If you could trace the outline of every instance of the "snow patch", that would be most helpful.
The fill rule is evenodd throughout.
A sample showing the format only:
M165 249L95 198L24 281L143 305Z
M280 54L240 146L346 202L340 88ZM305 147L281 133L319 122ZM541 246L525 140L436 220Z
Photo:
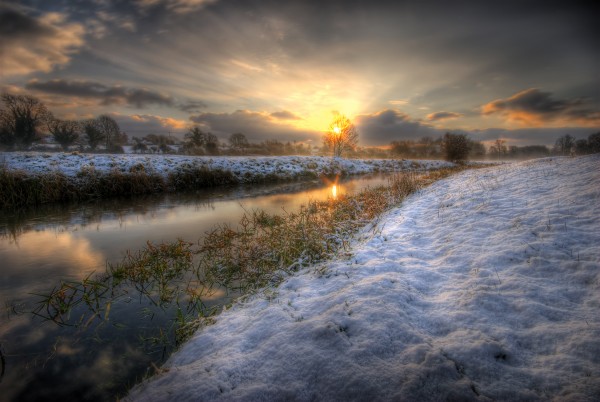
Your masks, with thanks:
M434 184L385 216L377 232L369 238L355 244L352 255L293 275L277 288L275 298L254 297L223 312L214 325L202 329L169 360L165 367L170 369L135 388L127 398L131 400L436 400L599 400L600 391L600 154L576 158L552 158L465 172Z

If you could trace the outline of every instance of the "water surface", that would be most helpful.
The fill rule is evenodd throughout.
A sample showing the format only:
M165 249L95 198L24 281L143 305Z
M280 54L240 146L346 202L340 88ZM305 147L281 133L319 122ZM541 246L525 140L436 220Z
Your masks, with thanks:
M42 297L36 294L47 294L62 281L76 281L105 270L108 263L116 263L122 260L127 250L141 250L148 241L155 243L172 242L179 238L195 243L218 224L227 224L235 227L245 212L260 209L270 213L280 214L296 211L310 200L320 200L388 182L386 176L370 176L334 183L326 181L208 190L192 194L162 195L123 200L108 200L76 205L53 205L18 211L0 211L0 304L2 311L0 318L0 346L4 362L4 373L0 381L0 400L110 400L123 393L142 376L153 371L153 365L160 365L173 349L165 344L165 330L173 319L173 311L163 311L147 303L133 291L112 307L109 319L86 327L61 326L32 314ZM218 292L204 301L209 306L220 306L230 301L232 296L224 292ZM74 310L74 317L85 312Z

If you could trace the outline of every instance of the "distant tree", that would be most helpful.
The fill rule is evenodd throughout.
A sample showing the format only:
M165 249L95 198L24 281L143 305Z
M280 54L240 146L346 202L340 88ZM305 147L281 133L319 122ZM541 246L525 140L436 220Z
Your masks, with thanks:
M589 135L587 140L590 154L591 153L600 153L600 132L598 132Z
M195 126L191 128L185 135L185 141L195 147L202 147L206 144L207 134L202 131L199 127Z
M53 137L55 141L61 145L64 151L67 151L70 145L74 144L80 136L80 132L81 126L79 122L70 120L61 120L53 117L48 120L47 125L48 130Z
M462 134L458 134L446 133L442 139L442 149L444 154L444 158L449 161L456 162L460 162L466 160L469 154L469 145L470 141L466 135Z
M575 138L568 134L558 138L555 143L554 148L554 153L561 155L569 155L573 148L575 144Z
M144 142L143 139L141 139L137 137L133 137L133 141L134 143L133 148L134 152L146 153L148 151L148 147L147 146Z
M400 157L409 157L413 154L413 150L415 145L412 141L406 140L402 140L398 141L392 141L390 144L390 152L393 156Z
M207 134L202 131L199 127L195 126L188 130L184 137L185 139L183 146L184 151L189 154L200 155L204 153L204 147L206 146Z
M262 145L266 154L273 155L282 155L290 151L291 143L284 144L277 140L265 140Z
M163 153L170 153L174 150L170 146L175 144L175 140L168 136L160 134L148 134L143 138L147 141L153 144L154 151L159 151Z
M169 145L174 145L176 141L172 138L168 136L161 134L154 134L152 133L145 136L144 139L149 142L155 145L160 146L164 144Z
M10 147L25 148L29 146L37 139L39 134L38 129L48 119L49 113L44 104L36 98L28 95L16 95L5 93L0 96L2 104L0 108L0 142Z
M486 153L486 149L485 147L481 142L477 141L471 141L473 140L469 141L469 157L472 158L481 158L485 157Z
M419 152L420 156L425 157L435 157L438 152L438 143L430 137L425 136L419 139L417 143L419 147Z
M86 139L92 151L96 150L96 149L105 139L105 135L101 128L98 119L90 119L83 122L82 124Z
M493 156L499 159L499 158L507 156L508 152L508 149L506 145L506 141L502 139L498 138L494 142L490 147L489 152L490 156Z
M575 141L574 146L574 150L575 154L579 155L583 155L591 153L589 147L589 145L587 139L580 139Z
M524 146L519 148L519 156L523 157L532 158L547 157L550 153L548 148L544 145L532 145L528 146Z
M213 134L209 132L206 136L206 141L205 146L207 154L212 155L218 155L219 153L219 142L217 137Z
M231 148L232 148L239 151L243 151L245 149L249 147L249 143L245 135L241 133L234 133L229 137L229 141Z
M115 149L115 147L122 143L122 134L119 126L117 122L111 117L107 115L101 115L96 119L98 126L104 137L106 149L109 152Z
M334 157L342 157L343 152L354 149L358 143L359 134L356 128L347 117L341 114L336 114L324 136L323 141L326 146L332 151Z

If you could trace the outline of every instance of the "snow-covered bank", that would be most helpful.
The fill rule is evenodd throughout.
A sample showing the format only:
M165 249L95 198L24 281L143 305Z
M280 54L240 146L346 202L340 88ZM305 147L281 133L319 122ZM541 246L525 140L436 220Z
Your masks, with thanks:
M600 155L577 158L553 158L466 172L437 183L408 199L403 206L387 214L376 231L365 232L351 255L289 277L269 298L256 297L219 315L216 324L200 330L167 364L167 370L131 392L130 400L417 400L599 400L600 391Z
M332 159L328 157L306 156L250 157L207 157L172 155L134 155L59 153L22 152L0 152L0 167L34 173L60 172L68 176L73 177L83 170L87 171L91 169L99 173L108 173L115 170L125 173L142 166L146 172L153 172L165 175L178 169L184 168L205 167L231 171L241 183L254 176L263 176L273 174L291 179L307 173L318 175L332 172ZM409 169L429 169L449 166L453 164L443 161L413 161L381 159L377 160L347 159L335 159L335 171L342 171L348 174L362 174L378 172L390 172Z

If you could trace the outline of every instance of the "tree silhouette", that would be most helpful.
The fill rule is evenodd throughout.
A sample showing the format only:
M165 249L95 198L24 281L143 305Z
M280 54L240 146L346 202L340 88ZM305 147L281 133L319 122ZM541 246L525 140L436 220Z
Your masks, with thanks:
M55 141L62 146L63 150L67 151L70 145L72 145L79 137L79 133L81 126L78 121L66 120L62 120L54 118L50 118L47 123L48 130L52 135Z
M229 138L229 142L231 147L237 150L242 151L249 146L249 143L245 135L241 133L233 133Z
M595 133L591 134L588 137L588 146L591 153L600 153L600 132Z
M103 132L97 119L86 120L83 124L83 131L85 132L87 141L92 151L96 149L98 145L104 141L105 137Z
M0 142L11 147L26 148L38 137L38 127L48 119L49 115L48 111L44 104L36 98L28 95L16 95L5 93L1 97L2 105L0 112Z
M470 148L470 142L467 136L463 134L457 134L447 133L443 136L442 143L442 147L444 154L446 160L454 162L458 162L466 160L468 156Z
M330 150L331 148L334 157L341 157L344 151L351 150L355 148L358 142L358 133L355 127L347 117L341 114L336 114L323 138L324 143Z
M568 155L571 151L575 145L575 138L570 135L571 134L566 134L556 140L554 147L555 152L561 155Z
M96 119L98 123L98 127L104 136L105 144L106 142L106 150L109 151L113 150L115 146L121 143L122 134L119 127L118 123L111 117L107 115L101 115Z
M203 147L206 142L207 136L199 127L193 126L195 127L190 128L188 132L185 135L185 139L188 144L192 147Z

